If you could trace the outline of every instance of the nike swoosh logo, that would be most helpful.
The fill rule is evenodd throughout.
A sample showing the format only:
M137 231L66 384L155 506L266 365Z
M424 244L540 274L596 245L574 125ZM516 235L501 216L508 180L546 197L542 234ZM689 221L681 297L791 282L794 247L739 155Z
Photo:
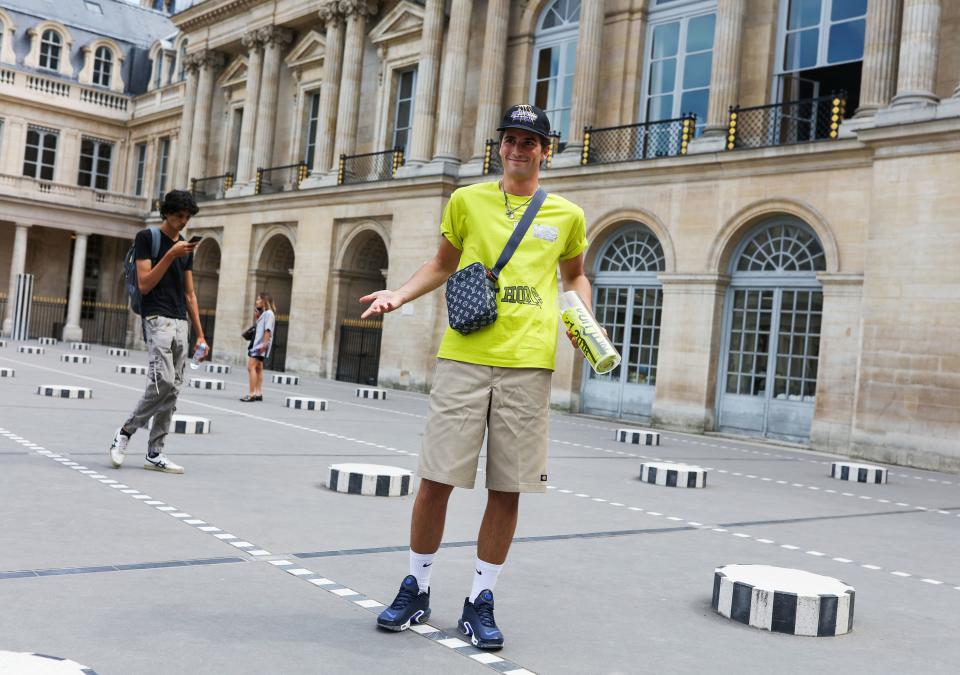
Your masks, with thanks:
M433 563L426 563L422 565L425 568L431 566L432 566Z
M482 576L482 572L480 570L476 570L477 574Z

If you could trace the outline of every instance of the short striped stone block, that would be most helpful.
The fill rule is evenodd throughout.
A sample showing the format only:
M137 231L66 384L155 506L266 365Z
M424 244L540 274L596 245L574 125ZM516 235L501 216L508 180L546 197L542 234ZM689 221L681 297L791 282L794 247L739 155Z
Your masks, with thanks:
M660 446L660 437L659 433L646 430L622 428L616 430L615 439L619 442L642 445L655 446Z
M60 361L63 362L68 363L89 364L91 361L90 356L83 354L75 354L65 353L60 355Z
M646 462L641 465L640 480L647 483L669 487L700 488L706 487L707 470L697 466L667 462Z
M71 342L70 347L72 351L90 351L91 347L89 343L79 342Z
M0 348L5 348L7 345L6 341L1 339L0 340Z
M111 347L107 349L107 353L109 356L120 357L128 357L129 353L128 349L124 348Z
M412 472L402 468L382 465L351 463L330 465L327 486L332 490L343 493L358 494L372 496L404 496L410 493L412 478Z
M322 399L302 397L285 397L285 407L301 410L314 411L326 411L328 402Z
M15 370L11 368L2 367L0 370L0 377L15 377Z
M300 385L300 379L298 376L288 375L281 375L275 374L271 376L271 382L275 384L290 385Z
M219 364L205 363L204 368L205 372L209 373L222 374L229 374L231 371L231 366L224 364Z
M888 472L886 468L873 465L845 462L831 462L830 477L837 479L862 483L887 484Z
M45 354L45 348L40 346L28 345L20 345L18 348L18 353L42 355Z
M61 398L76 399L88 399L92 398L92 389L78 386L62 385L40 385L37 390L38 395Z
M358 387L356 390L356 397L367 399L384 400L387 398L387 390L378 388Z
M42 345L51 346L58 344L58 340L56 338L48 337L37 337L38 344Z
M222 380L202 378L191 378L190 383L190 387L199 389L210 390L225 390L225 382Z
M126 374L147 375L147 366L132 364L118 364L116 367L116 372L122 374Z
M854 610L855 588L837 579L796 569L747 564L743 565L728 565L716 568L713 585L712 607L723 616L753 627L771 631L804 636L830 636L846 634L852 630Z
M180 434L205 434L210 433L211 427L211 422L209 419L196 416L181 415L173 414L171 421L170 432Z

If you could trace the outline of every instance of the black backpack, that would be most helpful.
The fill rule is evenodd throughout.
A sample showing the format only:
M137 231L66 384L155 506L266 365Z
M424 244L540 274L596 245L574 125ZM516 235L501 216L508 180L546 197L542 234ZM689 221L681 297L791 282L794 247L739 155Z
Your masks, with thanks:
M139 288L135 254L135 241L129 249L124 259L123 265L123 269L131 310L135 313L139 315L142 309L142 297ZM161 241L161 233L159 227L151 226L147 228L151 234L151 261L154 262L158 255Z

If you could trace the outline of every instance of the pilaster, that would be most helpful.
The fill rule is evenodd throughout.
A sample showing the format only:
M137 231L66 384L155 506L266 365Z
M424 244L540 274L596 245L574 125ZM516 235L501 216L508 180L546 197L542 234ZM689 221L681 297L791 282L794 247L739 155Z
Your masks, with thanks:
M80 320L88 235L84 232L76 232L73 255L67 311L67 319L63 330L62 339L66 341L82 341L83 330L80 326Z

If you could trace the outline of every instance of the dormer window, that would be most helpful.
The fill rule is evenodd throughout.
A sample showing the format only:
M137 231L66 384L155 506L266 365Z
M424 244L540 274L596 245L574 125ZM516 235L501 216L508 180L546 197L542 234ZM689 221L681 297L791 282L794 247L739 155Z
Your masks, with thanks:
M93 68L92 83L98 85L108 87L110 86L113 62L113 53L107 46L100 46L95 51Z
M56 31L49 29L44 31L41 37L39 60L39 67L55 71L59 71L62 47L62 38Z

